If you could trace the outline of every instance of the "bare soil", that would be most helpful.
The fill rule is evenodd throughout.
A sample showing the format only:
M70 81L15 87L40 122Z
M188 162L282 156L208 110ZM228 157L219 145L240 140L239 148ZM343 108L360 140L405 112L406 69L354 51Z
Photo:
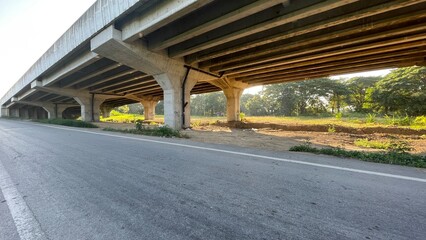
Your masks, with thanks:
M372 140L386 141L387 140L406 141L412 149L410 152L416 154L426 155L426 140L423 135L404 132L401 133L400 129L395 129L394 133L382 132L378 129L374 132L370 132L366 133L362 131L346 132L340 132L338 131L330 133L316 129L312 130L312 126L297 125L297 129L293 126L287 126L279 128L247 128L238 128L227 126L223 124L215 125L198 126L184 132L194 141L219 144L232 145L276 151L288 151L290 147L310 142L313 146L320 147L337 147L349 150L378 151L377 149L363 148L353 145L356 139L365 138ZM98 123L99 127L103 128L108 127L120 129L130 128L134 128L134 124L118 123Z

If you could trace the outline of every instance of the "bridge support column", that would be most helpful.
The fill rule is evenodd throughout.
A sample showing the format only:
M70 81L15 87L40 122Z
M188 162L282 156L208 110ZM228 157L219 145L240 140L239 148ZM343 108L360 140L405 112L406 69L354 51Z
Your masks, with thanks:
M236 81L232 79L225 78L223 79L218 79L211 82L214 85L221 88L222 89L227 100L227 120L228 122L235 121L240 121L240 102L241 96L245 88L249 86L247 83Z
M29 111L27 107L24 107L20 108L20 114L21 118L25 119L29 119Z
M113 107L102 105L101 108L102 116L103 118L107 118L110 117L110 112L112 111Z
M47 113L47 118L50 119L56 119L57 117L57 109L55 105L53 104L46 104L41 106Z
M147 120L154 120L155 118L155 108L158 103L158 101L161 99L157 97L146 96L142 96L144 97L141 97L140 102L143 106L144 110L144 119Z
M63 119L63 112L70 106L68 105L63 105L57 104L55 105L56 109L56 118L61 119Z
M74 99L80 104L81 108L81 117L82 121L84 121L99 122L101 113L100 107L103 102L104 102L105 98L106 97L102 97L92 94L90 95L86 95L74 96Z
M11 117L19 118L20 117L20 113L19 108L11 108L9 111Z
M5 107L1 107L0 116L1 117L9 117L9 109Z

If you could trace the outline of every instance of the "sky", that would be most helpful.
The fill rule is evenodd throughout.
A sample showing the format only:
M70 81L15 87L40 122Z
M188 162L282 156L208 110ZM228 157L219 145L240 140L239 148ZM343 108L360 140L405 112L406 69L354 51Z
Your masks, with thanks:
M0 0L0 99L49 48L96 0Z
M0 99L49 48L96 0L0 0L0 73ZM364 73L337 76L333 78L349 78L355 76L371 76L386 75L390 70L382 71L384 70ZM258 93L263 87L260 86L246 89L245 93Z

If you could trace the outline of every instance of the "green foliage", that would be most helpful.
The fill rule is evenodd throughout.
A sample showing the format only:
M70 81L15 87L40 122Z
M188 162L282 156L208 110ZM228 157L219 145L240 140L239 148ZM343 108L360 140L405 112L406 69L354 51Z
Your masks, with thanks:
M129 110L129 106L128 105L124 105L122 106L121 106L115 109L117 110L117 111L121 113L128 114L130 109Z
M131 114L124 114L120 113L117 111L113 110L113 111L111 111L110 117L106 118L101 118L101 121L106 122L126 123L134 123L138 120L144 120L144 116L143 115ZM113 113L114 112L114 115Z
M196 96L191 97L191 115L202 116L220 116L225 114L226 110L226 99L223 93L221 92L214 92L216 93L211 93L195 95Z
M126 133L143 135L154 136L165 137L170 138L174 137L181 138L190 138L185 134L183 134L178 130L173 129L167 126L153 126L143 125L141 121L137 121L135 125L135 129L125 129L105 128L102 130L107 131Z
M412 125L417 126L426 126L426 116L419 116L417 117L413 120Z
M97 126L89 122L79 121L81 120L63 119L41 119L37 120L34 120L34 121L42 123L52 124L59 125L74 127L85 128L98 128Z
M426 115L426 67L420 67L414 66L412 67L401 68L394 70L376 84L374 92L372 94L372 99L374 103L374 107L376 111L383 112L386 114L393 113L404 115L415 116Z
M374 89L375 84L382 78L379 77L355 77L348 80L345 84L345 88L348 89L348 94L346 95L346 99L347 103L353 107L355 112L365 112L368 107L368 104L371 100L370 94L372 89Z
M118 116L122 114L116 110L112 110L110 113L110 116Z
M335 118L338 120L341 120L343 116L343 115L340 111L339 113L335 114Z
M334 125L330 125L328 128L328 133L335 133L336 131L335 126Z
M376 123L376 114L368 114L366 118L366 123L368 123L373 124L371 123Z
M245 115L246 117L245 113L241 112L239 114L240 121L245 121Z
M358 139L353 143L357 146L369 148L380 149L402 152L410 151L412 149L406 141L397 141L393 140L389 141L380 141L370 140L366 138L362 139Z
M341 157L353 158L365 161L371 162L391 164L409 166L413 167L426 168L426 156L422 156L410 154L405 152L399 152L393 151L387 152L381 153L383 152L378 153L357 151L349 151L338 148L324 148L320 149L310 146L310 144L305 144L296 146L290 148L290 151L305 152L309 152L317 154L323 154Z

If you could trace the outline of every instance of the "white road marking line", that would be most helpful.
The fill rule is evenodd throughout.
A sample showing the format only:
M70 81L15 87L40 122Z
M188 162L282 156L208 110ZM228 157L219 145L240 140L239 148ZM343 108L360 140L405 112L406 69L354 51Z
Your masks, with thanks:
M213 148L196 146L184 144L174 143L155 140L147 139L125 136L103 133L77 129L67 128L54 126L44 125L38 125L41 126L59 129L71 131L87 133L97 135L113 137L125 139L155 143L176 146L216 152L226 153L236 155L252 157L278 161L297 164L319 167L324 168L333 169L351 172L373 175L392 178L399 179L407 180L426 183L426 179L385 173L358 169L328 165L301 161L260 155L240 152L218 149Z
M16 227L18 233L21 240L48 240L41 228L39 224L36 220L32 212L29 208L25 201L15 186L10 176L4 167L0 160L0 188L2 192L10 211Z

